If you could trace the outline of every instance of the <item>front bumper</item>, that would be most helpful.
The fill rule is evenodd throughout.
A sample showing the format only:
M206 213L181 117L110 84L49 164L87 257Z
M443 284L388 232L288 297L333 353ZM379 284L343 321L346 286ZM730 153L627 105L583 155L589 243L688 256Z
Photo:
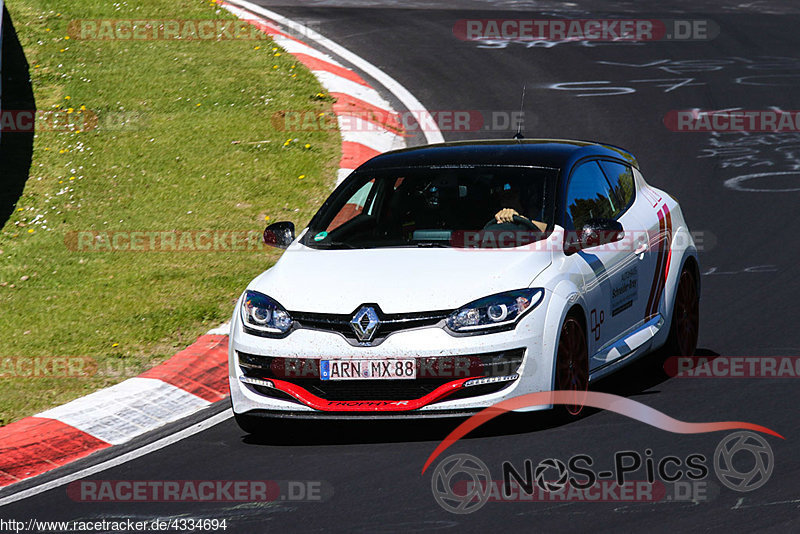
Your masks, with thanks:
M394 416L399 417L464 416L511 397L552 389L553 349L544 342L544 318L548 297L538 307L523 318L514 330L482 335L454 337L438 326L395 332L376 346L354 346L338 333L299 328L283 339L264 338L244 332L237 312L232 319L229 352L229 376L233 408L236 413L270 417L285 416L320 418ZM320 359L358 359L415 358L419 369L428 368L436 370L434 376L409 380L319 381L318 366ZM508 363L487 372L486 361L504 361ZM291 365L292 373L286 373L287 365Z

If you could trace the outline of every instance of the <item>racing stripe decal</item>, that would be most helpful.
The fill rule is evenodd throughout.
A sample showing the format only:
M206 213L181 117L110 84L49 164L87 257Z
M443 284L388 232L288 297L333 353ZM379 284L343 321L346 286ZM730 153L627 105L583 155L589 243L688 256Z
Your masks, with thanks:
M655 244L658 252L656 268L655 268L651 285L651 289L645 314L645 319L648 319L652 317L653 301L654 303L656 291L660 280L660 274L663 268L664 258L664 249L661 245L661 236L663 235L665 227L665 221L662 209L659 209L658 213L659 225L659 229L655 239Z
M666 221L667 233L666 237L667 251L666 265L665 265L663 278L662 287L666 287L667 280L670 266L671 262L671 254L672 252L671 247L672 229L671 214L667 205L665 205L664 208L666 212Z
M645 315L645 319L650 319L658 313L661 298L665 288L671 261L671 247L672 227L671 214L668 206L665 203L658 212L659 222L659 232L657 237L658 255L656 268L654 274L650 295Z
M666 204L663 206L665 230L662 235L660 251L662 254L662 261L659 269L655 272L658 279L658 286L654 296L653 306L649 314L650 318L658 313L661 298L664 292L671 258L671 235L672 231L671 216L668 206Z

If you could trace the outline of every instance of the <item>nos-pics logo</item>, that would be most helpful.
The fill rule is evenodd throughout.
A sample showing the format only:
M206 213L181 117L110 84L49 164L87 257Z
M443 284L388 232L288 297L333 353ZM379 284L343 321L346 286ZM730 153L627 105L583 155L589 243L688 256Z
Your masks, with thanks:
M447 511L458 514L469 514L482 508L488 501L495 483L486 464L476 457L468 454L454 454L444 459L437 465L432 474L431 489L436 502ZM740 492L748 492L762 487L770 478L774 468L774 454L768 442L760 435L747 431L740 431L728 435L720 441L715 450L713 461L715 474L721 483L729 489ZM535 481L538 487L547 492L562 491L568 483L569 471L562 460L550 458L539 463L534 474Z

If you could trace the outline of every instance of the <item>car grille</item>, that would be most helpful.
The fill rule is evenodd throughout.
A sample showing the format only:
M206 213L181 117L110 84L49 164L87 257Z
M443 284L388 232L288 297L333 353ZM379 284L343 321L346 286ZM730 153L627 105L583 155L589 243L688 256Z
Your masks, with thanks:
M440 311L394 314L385 314L375 307L380 323L370 344L375 345L380 343L388 336L398 331L435 326L441 323L452 311ZM337 333L341 335L352 344L356 345L360 344L350 323L354 314L329 314L291 311L290 314L297 328L305 328ZM366 328L369 320L366 316L362 319L362 327Z
M319 359L266 357L239 352L238 357L240 366L245 376L253 378L284 380L303 388L310 393L325 400L336 401L359 400L413 400L423 397L443 385L459 379L473 377L496 377L513 375L518 371L524 356L524 348L490 353L440 357L416 357L417 379L357 380L344 380L324 381L319 379ZM464 388L443 399L470 397L496 392L511 384L506 381ZM287 399L288 395L277 390L258 386L253 389L271 397Z

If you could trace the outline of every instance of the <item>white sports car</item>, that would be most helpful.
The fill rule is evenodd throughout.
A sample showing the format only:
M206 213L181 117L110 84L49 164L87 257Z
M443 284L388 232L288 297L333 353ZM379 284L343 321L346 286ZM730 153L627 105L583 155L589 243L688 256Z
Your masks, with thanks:
M265 230L266 242L287 250L275 265L252 281L237 303L230 329L229 374L233 411L240 426L249 433L262 429L264 417L397 417L462 416L512 397L539 391L568 390L576 392L576 404L565 409L573 415L581 409L579 394L594 380L665 344L677 355L692 355L697 344L700 281L696 249L676 199L646 183L633 156L622 149L598 143L543 139L442 143L385 153L366 162L339 185L297 238L291 222L274 223Z

